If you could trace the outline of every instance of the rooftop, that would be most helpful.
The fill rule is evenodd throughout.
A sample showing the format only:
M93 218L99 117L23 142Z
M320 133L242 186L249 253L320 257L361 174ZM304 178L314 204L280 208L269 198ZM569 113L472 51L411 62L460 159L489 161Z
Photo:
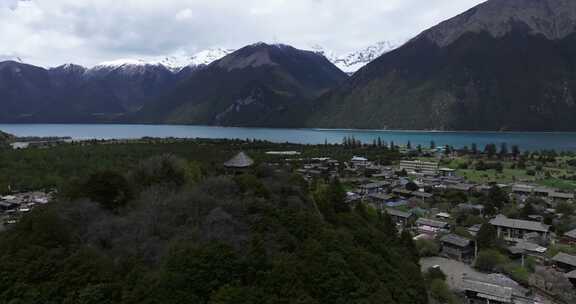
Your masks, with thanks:
M558 262L572 266L576 266L576 256L560 252L555 256L552 259L553 261Z
M538 222L522 220L514 219L507 218L506 216L500 215L490 221L490 224L497 226L510 228L528 230L533 231L544 232L548 232L551 226Z
M228 168L246 168L252 166L254 163L254 161L242 151L235 156L231 159L224 163L224 166Z
M443 228L449 225L448 224L448 223L436 220L429 219L425 218L419 218L416 222L417 225L422 225L439 228Z
M463 280L463 289L466 290L476 292L478 297L485 298L485 299L498 301L506 303L512 303L512 299L513 291L511 287L505 287L501 286L491 283L465 278Z
M390 208L386 208L386 211L389 215L394 216L405 218L408 218L412 216L412 214L408 212L404 212L399 210Z
M392 196L388 195L389 194L379 193L375 193L373 194L369 194L368 197L377 200L381 200L386 201L392 199Z
M441 238L441 242L446 243L447 243L460 247L465 247L470 245L471 243L472 242L468 239L454 234L450 234L446 235Z
M564 236L565 236L576 239L576 229L569 231L564 234Z

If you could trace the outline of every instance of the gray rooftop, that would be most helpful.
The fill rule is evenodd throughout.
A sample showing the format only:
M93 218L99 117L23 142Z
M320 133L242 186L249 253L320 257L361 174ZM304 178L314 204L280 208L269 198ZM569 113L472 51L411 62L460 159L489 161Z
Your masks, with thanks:
M433 196L433 194L425 192L418 191L414 191L413 193L412 191L412 195L417 197L424 198L432 198Z
M490 224L497 226L525 230L543 232L548 232L550 227L549 225L546 225L539 222L529 221L524 220L512 219L506 217L502 215L500 215L490 221Z
M392 199L392 196L388 195L390 194L380 193L376 193L372 194L369 194L368 197L372 199L378 200L382 200L384 201Z
M555 198L566 199L574 199L574 197L575 197L573 193L569 193L555 192L550 192L549 195L549 197Z
M470 245L471 243L472 242L468 239L454 234L446 234L448 235L444 235L441 239L441 242L446 243L447 243L460 247L465 247Z
M447 185L447 187L448 189L464 191L469 191L475 186L471 184L457 183L459 184Z
M424 218L419 218L416 222L417 225L422 225L439 228L444 228L449 225L448 224L448 223L440 221Z
M389 215L404 218L408 218L412 216L412 214L408 212L404 212L396 209L388 208L387 207L386 211Z
M576 229L569 231L564 234L564 236L565 236L576 239Z
M576 279L576 270L566 273L565 277L566 276L569 279Z
M466 290L476 292L478 297L502 302L507 303L512 303L513 288L509 287L505 287L501 286L491 283L465 278L463 280L463 289Z
M375 189L383 187L388 185L388 183L384 182L376 182L374 183L370 183L358 186L361 188L364 189Z
M242 151L235 156L231 159L224 163L224 166L230 168L246 168L252 166L254 163L254 161Z
M560 252L555 256L552 259L553 261L558 262L572 266L575 266L576 268L576 256Z

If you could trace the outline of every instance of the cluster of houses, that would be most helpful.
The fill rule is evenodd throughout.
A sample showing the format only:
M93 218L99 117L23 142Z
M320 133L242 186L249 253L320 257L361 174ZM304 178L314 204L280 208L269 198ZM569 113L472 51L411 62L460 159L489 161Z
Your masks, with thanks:
M478 251L474 238L479 231L482 225L464 227L472 238L467 238L453 233L455 226L451 214L432 208L433 204L421 204L434 201L435 196L444 191L457 191L469 194L476 192L487 193L494 186L471 183L456 175L454 170L440 167L437 162L414 161L402 160L398 166L380 166L362 157L356 157L342 164L329 158L317 158L310 161L297 171L307 178L336 176L348 184L356 185L348 193L348 199L351 203L362 201L389 215L398 226L399 230L408 229L415 235L415 239L427 239L437 242L440 246L440 255L466 263L473 263ZM538 259L540 265L546 265L544 271L554 272L576 285L576 256L561 252L550 259L547 253L549 246L557 242L576 246L576 229L561 236L553 234L550 226L542 223L542 217L534 216L531 221L508 218L503 215L498 215L489 221L496 229L498 237L506 242L510 258L524 264L528 257ZM535 303L519 294L515 295L512 288L499 286L486 282L468 280L466 284L469 288L465 290L469 303ZM518 202L522 203L531 197L539 197L550 206L550 212L554 211L553 207L560 202L573 202L575 198L574 193L563 192L553 188L521 184L496 185L503 189ZM456 210L484 215L484 206L470 203L461 203L456 205Z
M51 193L37 191L35 192L29 192L13 194L5 196L0 196L0 231L4 230L9 225L15 224L23 214L30 212L34 208L40 205L44 205L50 202L52 195Z

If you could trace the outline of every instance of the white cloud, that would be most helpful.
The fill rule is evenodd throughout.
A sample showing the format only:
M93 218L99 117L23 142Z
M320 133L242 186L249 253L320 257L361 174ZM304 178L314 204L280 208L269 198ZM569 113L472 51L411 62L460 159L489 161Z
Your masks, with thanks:
M75 62L87 65L122 57L139 57L192 52L211 47L235 48L258 41L277 41L303 48L316 44L341 52L357 49L378 41L408 39L423 30L445 19L455 15L483 1L479 0L320 0L83 0L33 0L25 2L14 0L0 0L0 54L16 54L31 63L50 66L66 62Z
M176 14L176 19L182 21L190 19L194 17L193 9L187 8L181 11Z

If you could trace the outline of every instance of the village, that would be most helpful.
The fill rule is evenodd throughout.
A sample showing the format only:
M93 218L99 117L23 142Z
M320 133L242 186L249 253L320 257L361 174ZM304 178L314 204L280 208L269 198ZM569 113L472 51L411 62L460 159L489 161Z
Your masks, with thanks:
M398 231L409 231L413 237L423 273L435 268L445 274L447 285L468 303L534 304L539 303L574 303L576 299L576 221L574 204L576 199L574 189L562 186L556 187L547 181L560 179L573 173L566 169L569 159L558 156L555 162L539 169L539 164L548 161L545 156L521 155L508 151L506 156L499 156L489 149L473 154L464 150L452 150L448 147L429 149L392 146L390 151L398 150L399 160L383 161L374 157L379 145L375 144L371 154L374 159L358 155L346 159L323 155L323 149L319 148L312 153L297 145L293 146L296 150L248 150L219 165L229 174L242 174L262 165L291 171L300 176L311 185L318 181L339 180L346 193L346 202L352 209L361 203L373 212L390 216ZM0 231L7 229L36 207L48 204L54 197L55 191L16 192L0 197ZM120 140L80 144L114 145L126 144ZM18 149L48 148L44 144L12 147ZM186 141L171 140L177 143ZM525 173L534 170L534 174Z
M22 216L28 213L37 207L48 204L52 200L53 193L49 193L40 191L36 191L32 192L27 192L17 193L0 197L0 232L5 230L10 225L16 224Z
M421 263L424 271L431 267L440 269L449 277L448 284L452 289L465 297L469 303L574 303L576 299L576 222L573 217L575 192L526 182L490 183L477 183L457 174L458 170L441 166L439 160L422 160L406 157L397 164L383 166L363 156L355 156L348 161L342 162L326 157L298 159L303 165L296 171L308 180L338 178L347 189L347 200L351 206L362 203L390 216L400 231L409 230L412 234L422 257ZM492 245L480 244L485 237L492 238Z

